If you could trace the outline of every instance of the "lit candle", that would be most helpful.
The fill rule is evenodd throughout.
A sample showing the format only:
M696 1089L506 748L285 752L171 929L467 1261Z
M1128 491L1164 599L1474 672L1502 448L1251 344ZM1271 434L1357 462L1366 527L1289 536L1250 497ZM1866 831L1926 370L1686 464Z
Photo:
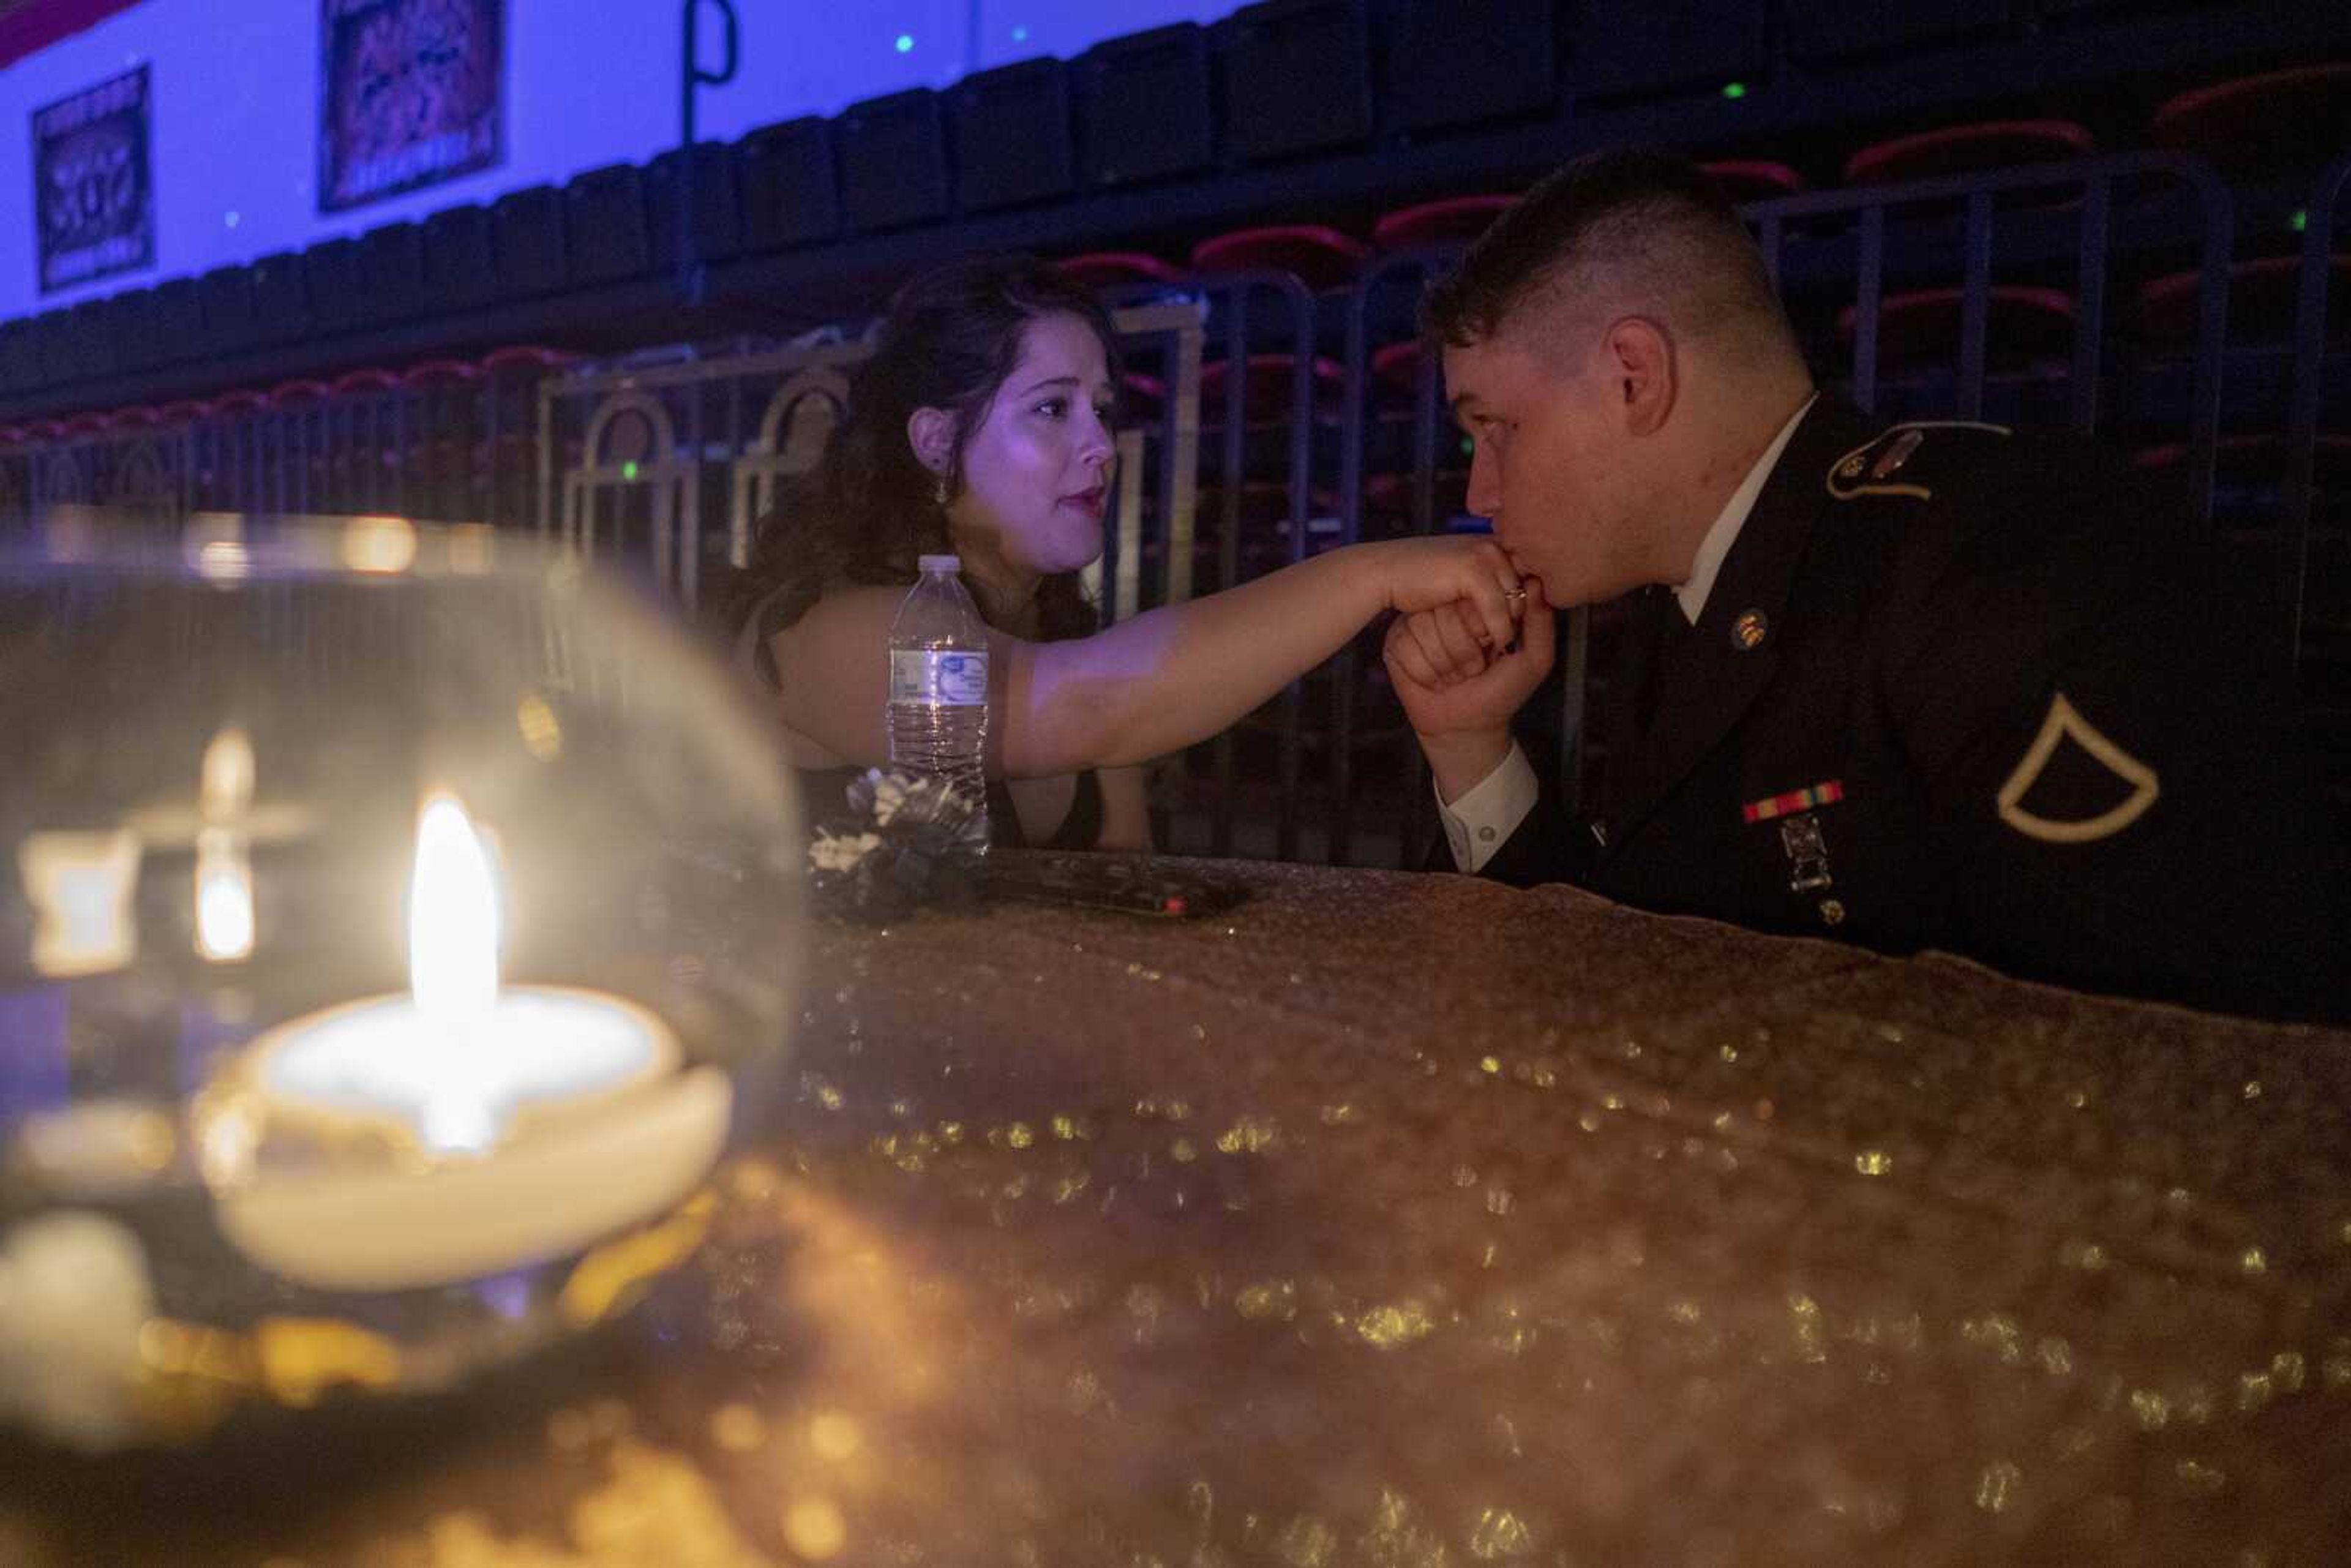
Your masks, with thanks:
M251 956L256 931L250 847L247 837L234 825L248 813L255 785L256 765L250 740L241 729L228 728L217 733L206 747L200 774L199 810L203 823L195 837L195 929L197 952L210 963L236 963Z
M205 1096L197 1114L199 1146L226 1236L249 1257L294 1281L332 1289L388 1290L452 1282L578 1251L679 1203L716 1164L730 1121L732 1086L716 1067L684 1068L675 1034L645 1009L602 991L499 985L500 908L493 861L455 799L436 793L422 810L409 904L411 994L363 1000L299 1019L261 1036ZM290 1138L304 1156L274 1169L270 1144Z

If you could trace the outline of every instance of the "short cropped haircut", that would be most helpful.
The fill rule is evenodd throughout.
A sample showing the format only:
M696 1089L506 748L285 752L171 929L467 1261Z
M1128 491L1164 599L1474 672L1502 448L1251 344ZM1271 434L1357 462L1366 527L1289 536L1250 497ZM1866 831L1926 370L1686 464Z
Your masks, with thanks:
M1653 316L1690 336L1761 336L1792 344L1792 335L1757 248L1731 204L1708 174L1678 152L1626 148L1586 155L1559 168L1498 218L1451 272L1429 288L1420 311L1423 332L1434 343L1465 348L1494 338L1516 315L1531 307L1591 307Z

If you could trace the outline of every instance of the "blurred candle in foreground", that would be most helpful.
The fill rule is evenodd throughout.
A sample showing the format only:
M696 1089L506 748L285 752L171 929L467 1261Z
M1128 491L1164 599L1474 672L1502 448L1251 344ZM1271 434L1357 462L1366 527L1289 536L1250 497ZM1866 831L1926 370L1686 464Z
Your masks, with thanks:
M203 826L197 831L194 878L196 946L200 956L214 963L239 962L251 956L255 946L256 921L249 839L238 827L250 807L255 788L256 760L248 736L233 727L218 732L206 747L200 770L199 808Z
M580 988L500 986L501 915L496 866L459 801L436 792L423 805L408 897L411 994L371 998L297 1019L258 1038L218 1089L201 1136L206 1178L220 1195L224 1230L246 1254L297 1281L334 1288L383 1290L451 1282L574 1251L678 1203L714 1165L726 1135L733 1092L716 1067L684 1070L676 1036L653 1014L616 996ZM281 1175L271 1168L273 1141L301 1149Z

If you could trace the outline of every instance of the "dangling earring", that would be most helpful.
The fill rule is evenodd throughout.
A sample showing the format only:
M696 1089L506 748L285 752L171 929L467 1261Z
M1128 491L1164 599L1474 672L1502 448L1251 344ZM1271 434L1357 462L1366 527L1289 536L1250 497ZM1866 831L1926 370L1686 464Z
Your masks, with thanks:
M950 499L950 490L948 481L945 476L940 476L934 481L933 497L935 506L943 511L948 506Z

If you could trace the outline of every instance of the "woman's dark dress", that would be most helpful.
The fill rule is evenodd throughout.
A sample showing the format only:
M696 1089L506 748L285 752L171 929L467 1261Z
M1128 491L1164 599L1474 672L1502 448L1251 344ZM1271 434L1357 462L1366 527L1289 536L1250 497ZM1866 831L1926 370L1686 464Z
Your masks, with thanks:
M1042 845L1029 844L1009 791L1000 780L991 780L987 787L992 844L1011 849L1089 850L1095 848L1102 827L1102 797L1096 771L1080 772L1071 807L1058 830ZM780 684L768 641L806 610L806 603L789 607L780 592L768 594L753 610L737 644L737 658L755 681L772 691ZM811 825L847 812L846 789L865 769L849 765L839 768L795 768Z

